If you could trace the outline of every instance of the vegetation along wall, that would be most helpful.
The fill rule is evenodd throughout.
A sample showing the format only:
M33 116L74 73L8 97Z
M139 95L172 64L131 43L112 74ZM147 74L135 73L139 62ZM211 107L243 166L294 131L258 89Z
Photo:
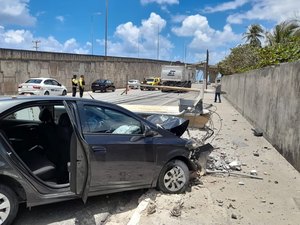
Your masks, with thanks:
M300 84L300 61L293 63L287 63L258 70L254 70L243 74L236 74L222 77L222 88L226 93L226 97L254 126L263 130L263 134L276 149L300 172Z

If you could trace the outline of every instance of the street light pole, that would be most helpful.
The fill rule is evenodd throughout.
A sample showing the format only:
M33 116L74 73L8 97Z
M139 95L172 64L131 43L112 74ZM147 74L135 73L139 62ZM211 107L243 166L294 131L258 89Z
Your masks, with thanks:
M33 49L34 47L36 51L37 51L39 47L38 44L42 41L38 40L32 41L33 45L34 43Z
M106 0L106 11L105 26L105 58L107 55L107 34L108 36L107 32L108 34L107 28L108 30L108 0Z
M94 41L94 15L91 16L92 28L92 35L91 33L92 39L92 55L93 55Z
M159 26L158 24L157 37L157 60L159 60L159 40L160 42L159 37Z

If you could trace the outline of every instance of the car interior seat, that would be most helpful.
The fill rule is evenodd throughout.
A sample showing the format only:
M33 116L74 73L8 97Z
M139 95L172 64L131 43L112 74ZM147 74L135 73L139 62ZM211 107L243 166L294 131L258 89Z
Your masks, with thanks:
M59 158L59 162L57 165L57 171L58 175L57 178L57 182L60 184L64 183L68 183L69 179L68 168L68 163L70 160L70 146L71 138L73 131L73 130L70 119L67 113L64 113L59 117L57 129L58 139L58 147L59 151L58 154Z

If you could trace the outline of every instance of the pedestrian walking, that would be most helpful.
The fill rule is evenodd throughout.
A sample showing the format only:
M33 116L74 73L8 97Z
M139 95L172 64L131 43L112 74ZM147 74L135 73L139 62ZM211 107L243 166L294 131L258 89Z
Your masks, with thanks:
M217 83L215 87L215 98L214 102L217 102L217 97L219 101L220 104L221 102L221 85L220 80L217 80Z
M78 84L77 75L73 75L72 82L72 96L75 97L76 97L77 88Z
M81 75L79 79L79 90L80 98L84 97L83 96L84 89L85 85L84 75Z

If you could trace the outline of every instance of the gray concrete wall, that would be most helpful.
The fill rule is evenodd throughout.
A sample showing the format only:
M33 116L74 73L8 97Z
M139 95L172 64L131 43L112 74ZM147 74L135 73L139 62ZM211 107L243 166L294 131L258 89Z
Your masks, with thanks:
M19 84L33 77L51 77L56 79L67 87L70 92L71 90L71 79L73 74L80 75L85 75L86 83L86 90L90 90L90 83L99 78L104 78L113 80L117 88L126 87L126 76L129 79L136 79L141 80L146 77L155 76L160 76L161 69L161 65L165 64L169 64L172 62L166 61L144 59L116 57L108 57L88 55L42 52L18 50L6 49L0 49L0 95L6 95L17 94L17 88Z
M223 76L222 81L222 88L226 93L226 97L254 126L263 130L264 135L275 148L300 172L300 61L293 63L288 63L277 66L251 71L247 73L227 76Z

